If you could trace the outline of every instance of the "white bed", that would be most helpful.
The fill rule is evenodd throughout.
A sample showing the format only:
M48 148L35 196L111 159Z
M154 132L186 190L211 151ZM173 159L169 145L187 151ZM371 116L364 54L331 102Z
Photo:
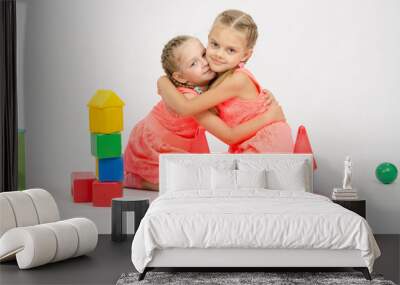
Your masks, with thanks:
M132 245L132 261L137 270L143 274L139 277L143 279L147 270L157 267L286 267L353 267L361 270L368 280L375 259L379 256L380 252L367 222L360 216L332 202L324 196L313 194L312 155L276 154L166 154L160 156L160 195L151 205L136 233Z

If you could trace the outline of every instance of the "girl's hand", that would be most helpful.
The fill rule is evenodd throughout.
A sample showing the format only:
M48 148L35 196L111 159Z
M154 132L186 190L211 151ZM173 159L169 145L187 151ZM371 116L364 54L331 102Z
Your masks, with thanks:
M285 122L286 120L285 116L281 107L281 106L276 103L274 103L270 105L270 107L267 112L265 112L263 116L267 122L271 122L271 123L280 121Z
M263 89L262 92L268 96L265 97L266 103L265 101L266 106L269 106L275 103L277 103L277 102L274 96L269 90L265 89Z

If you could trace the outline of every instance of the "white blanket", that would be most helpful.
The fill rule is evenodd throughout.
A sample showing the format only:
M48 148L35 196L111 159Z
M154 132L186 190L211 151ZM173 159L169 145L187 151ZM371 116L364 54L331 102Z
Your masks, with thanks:
M211 193L192 191L166 193L155 200L151 205L140 225L134 238L132 246L132 261L136 269L141 273L151 260L155 249L176 248L260 248L321 249L359 249L367 267L372 272L374 260L381 255L368 223L360 216L334 203L324 196L310 193L295 191L285 191L254 189L239 190L241 191Z

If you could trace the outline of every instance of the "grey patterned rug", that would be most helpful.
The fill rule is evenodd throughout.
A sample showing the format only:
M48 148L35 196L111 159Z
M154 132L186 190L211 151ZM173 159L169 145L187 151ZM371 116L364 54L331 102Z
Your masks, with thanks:
M217 284L230 285L263 284L272 285L323 284L335 285L360 284L396 285L394 282L383 279L382 275L372 275L373 281L366 280L361 272L148 272L144 280L138 281L139 273L132 273L122 274L116 284L118 285L155 284L160 285L169 284L173 285L200 284L208 284L219 285Z

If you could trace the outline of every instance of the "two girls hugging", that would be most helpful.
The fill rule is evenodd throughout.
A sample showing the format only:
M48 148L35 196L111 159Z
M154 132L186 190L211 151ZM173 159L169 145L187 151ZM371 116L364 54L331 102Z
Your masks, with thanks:
M261 87L252 74L244 66L251 56L258 36L257 27L251 16L239 10L227 10L218 15L213 24L208 37L208 45L206 49L198 39L190 36L178 36L170 40L164 47L161 58L163 68L166 74L158 80L158 90L163 99L132 130L124 154L125 176L124 187L140 189L158 190L159 174L159 153L210 153L205 134L205 129L229 146L229 153L293 153L293 142L290 128L286 121L283 111L272 95Z

